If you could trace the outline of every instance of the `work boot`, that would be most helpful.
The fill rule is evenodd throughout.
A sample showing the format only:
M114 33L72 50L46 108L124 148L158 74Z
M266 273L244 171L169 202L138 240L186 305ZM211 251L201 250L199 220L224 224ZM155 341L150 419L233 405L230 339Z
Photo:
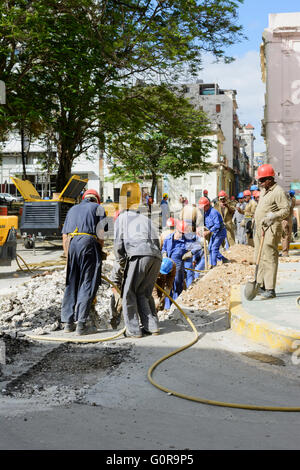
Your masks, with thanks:
M146 335L154 335L156 336L160 334L160 331L159 330L151 331L148 330L143 327L142 328L142 333Z
M232 262L230 260L224 257L222 260L222 264L226 264Z
M264 300L266 300L271 299L276 297L276 294L274 289L267 289L261 294L261 298Z
M66 323L64 327L64 331L65 333L69 333L74 332L76 327L74 322L69 322L67 323Z
M130 337L135 338L142 338L142 333L136 334L132 334L127 330L126 329L124 333L123 333L125 337L132 338Z
M94 334L98 332L97 328L93 325L91 325L85 322L78 322L77 325L76 329L76 333L77 335L81 335Z
M264 295L266 290L264 286L259 286L258 290L257 295Z

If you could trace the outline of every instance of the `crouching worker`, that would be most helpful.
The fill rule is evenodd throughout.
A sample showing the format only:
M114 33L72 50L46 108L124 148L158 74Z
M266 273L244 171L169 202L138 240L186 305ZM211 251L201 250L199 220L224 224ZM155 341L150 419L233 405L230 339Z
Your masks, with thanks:
M157 312L164 309L165 300L166 296L157 286L161 287L169 296L171 291L175 277L176 273L176 264L172 259L165 257L162 261L159 274L157 278L156 283L153 290L153 296Z
M152 223L151 219L137 212L141 197L139 184L126 184L127 191L123 195L121 190L120 205L121 211L115 222L114 231L114 251L116 260L114 268L114 277L122 276L122 288L121 292L123 317L126 329L126 336L140 338L144 334L159 334L159 328L155 305L152 293L160 268L162 259L158 234Z
M101 281L102 249L104 241L105 213L104 209L100 204L100 197L96 190L89 189L83 195L83 201L79 204L74 206L68 211L62 231L63 237L63 245L67 260L66 286L62 303L61 316L61 321L65 324L64 331L67 333L73 332L76 327L76 334L81 335L97 332L96 328L89 324L89 315L92 305ZM77 327L74 325L77 321Z

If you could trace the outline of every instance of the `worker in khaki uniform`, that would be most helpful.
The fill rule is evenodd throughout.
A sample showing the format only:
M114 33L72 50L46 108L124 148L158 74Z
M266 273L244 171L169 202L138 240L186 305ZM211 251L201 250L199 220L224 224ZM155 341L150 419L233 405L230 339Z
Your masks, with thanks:
M290 212L288 217L283 220L282 221L282 236L281 240L282 246L282 256L289 256L289 247L291 239L292 229L293 215L293 211L296 204L296 200L294 196L295 192L291 190L289 192L287 196L290 206Z
M237 208L238 212L244 215L244 221L247 239L247 245L255 247L254 246L254 238L253 234L254 224L254 215L256 210L257 204L255 200L251 198L251 192L250 190L246 190L243 192L244 196L244 200L246 203L245 207L243 210L241 207Z
M235 207L228 199L226 192L222 190L218 195L218 202L214 205L214 209L218 211L221 215L227 232L227 237L226 235L227 242L225 242L226 249L227 249L235 244L235 228L233 220L233 216L235 212Z
M290 211L290 206L284 190L274 181L275 173L273 167L268 164L258 167L258 181L261 188L260 198L255 213L255 223L256 227L255 240L255 258L256 260L262 235L265 233L263 247L257 277L257 282L260 286L259 293L263 299L270 299L276 297L275 289L278 265L278 244L280 240L282 232L282 220L288 216Z

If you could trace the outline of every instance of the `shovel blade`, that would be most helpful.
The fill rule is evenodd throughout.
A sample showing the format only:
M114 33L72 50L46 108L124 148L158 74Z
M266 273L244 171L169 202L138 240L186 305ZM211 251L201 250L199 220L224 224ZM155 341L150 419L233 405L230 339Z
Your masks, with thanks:
M244 295L246 299L250 301L254 299L256 296L257 295L259 286L256 281L250 281L246 283L244 291Z

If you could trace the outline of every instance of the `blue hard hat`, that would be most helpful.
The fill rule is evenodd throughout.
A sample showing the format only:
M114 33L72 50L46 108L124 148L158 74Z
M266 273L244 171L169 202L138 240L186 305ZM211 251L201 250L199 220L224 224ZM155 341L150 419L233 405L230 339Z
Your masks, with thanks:
M160 273L163 274L169 274L172 269L173 265L173 261L169 258L165 257L166 258L163 258L160 269Z
M292 197L293 196L295 195L295 191L294 190L290 190L289 193Z
M243 192L240 192L237 197L239 199L244 197Z
M252 191L258 190L258 189L257 185L252 185L250 188L251 192Z

